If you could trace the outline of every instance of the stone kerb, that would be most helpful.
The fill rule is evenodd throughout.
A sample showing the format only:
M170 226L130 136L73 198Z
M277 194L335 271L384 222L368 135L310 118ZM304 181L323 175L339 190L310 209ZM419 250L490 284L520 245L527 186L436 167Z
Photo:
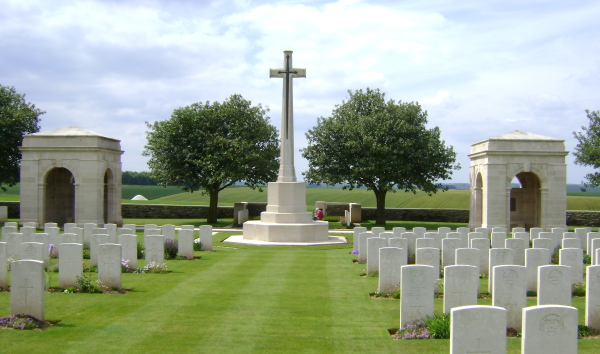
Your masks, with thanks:
M507 321L507 312L504 308L492 306L473 305L453 308L451 312L450 349L450 354L476 353L505 354L507 347L506 333Z
M11 315L23 314L30 315L40 320L45 320L44 293L44 262L36 260L22 260L11 263L11 290L10 295L11 311Z
M525 308L522 311L522 330L521 352L525 354L570 353L577 353L577 344L578 328L577 324L578 316L578 311L575 307L554 305L545 305Z

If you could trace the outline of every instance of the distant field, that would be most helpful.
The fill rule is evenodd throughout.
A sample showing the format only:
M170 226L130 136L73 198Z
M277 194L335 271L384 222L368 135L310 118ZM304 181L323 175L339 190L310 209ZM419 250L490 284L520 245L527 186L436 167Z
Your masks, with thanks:
M139 186L124 185L122 189L122 198L124 203L156 204L174 204L209 205L209 195L202 195L201 190L193 193L182 193L179 187ZM469 209L469 190L449 190L429 196L425 192L409 193L398 191L394 193L387 193L386 202L386 208L434 208ZM376 202L373 192L364 189L346 190L339 188L326 188L308 187L307 192L307 205L312 208L317 201L348 203L358 203L365 207L376 207ZM219 206L232 206L237 202L267 202L266 187L263 192L242 186L226 188L219 194ZM567 210L600 210L600 192L569 192L567 199ZM0 200L7 201L19 201L19 185L9 188L6 192L0 191ZM148 201L130 201L134 196L140 194L148 199Z

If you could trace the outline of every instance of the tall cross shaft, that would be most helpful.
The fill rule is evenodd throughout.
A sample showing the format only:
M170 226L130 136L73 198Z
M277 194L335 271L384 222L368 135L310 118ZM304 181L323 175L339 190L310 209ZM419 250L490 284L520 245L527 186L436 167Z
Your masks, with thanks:
M281 129L281 143L280 150L281 152L278 182L296 182L296 178L294 164L294 142L293 119L293 78L306 77L306 69L292 68L292 51L284 51L284 67L280 69L270 69L270 78L276 77L284 79L283 86L282 112Z

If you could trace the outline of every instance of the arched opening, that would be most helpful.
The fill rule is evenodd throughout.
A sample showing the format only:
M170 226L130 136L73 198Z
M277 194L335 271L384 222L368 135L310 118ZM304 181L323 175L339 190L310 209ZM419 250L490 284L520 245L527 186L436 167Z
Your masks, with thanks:
M115 195L114 197L115 187L114 180L112 171L109 169L107 169L104 176L103 199L104 199L103 212L103 219L105 223L111 223L115 221L113 216L112 209L115 204Z
M541 212L541 185L540 180L537 175L531 172L521 172L515 176L511 184L510 201L509 200L510 210L510 227L524 227L527 229L540 226Z
M474 227L481 227L483 223L482 217L483 213L483 181L481 173L477 173L475 181L474 198L474 208L475 206L474 215Z
M44 222L54 222L60 225L70 222L74 222L75 218L75 182L73 174L67 168L53 168L47 173L45 178L44 207Z

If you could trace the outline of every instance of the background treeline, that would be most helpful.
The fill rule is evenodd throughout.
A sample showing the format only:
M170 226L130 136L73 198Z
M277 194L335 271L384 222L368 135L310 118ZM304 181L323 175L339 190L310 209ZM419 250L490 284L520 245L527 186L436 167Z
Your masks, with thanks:
M159 183L150 177L150 173L148 172L122 171L122 185L156 185Z

